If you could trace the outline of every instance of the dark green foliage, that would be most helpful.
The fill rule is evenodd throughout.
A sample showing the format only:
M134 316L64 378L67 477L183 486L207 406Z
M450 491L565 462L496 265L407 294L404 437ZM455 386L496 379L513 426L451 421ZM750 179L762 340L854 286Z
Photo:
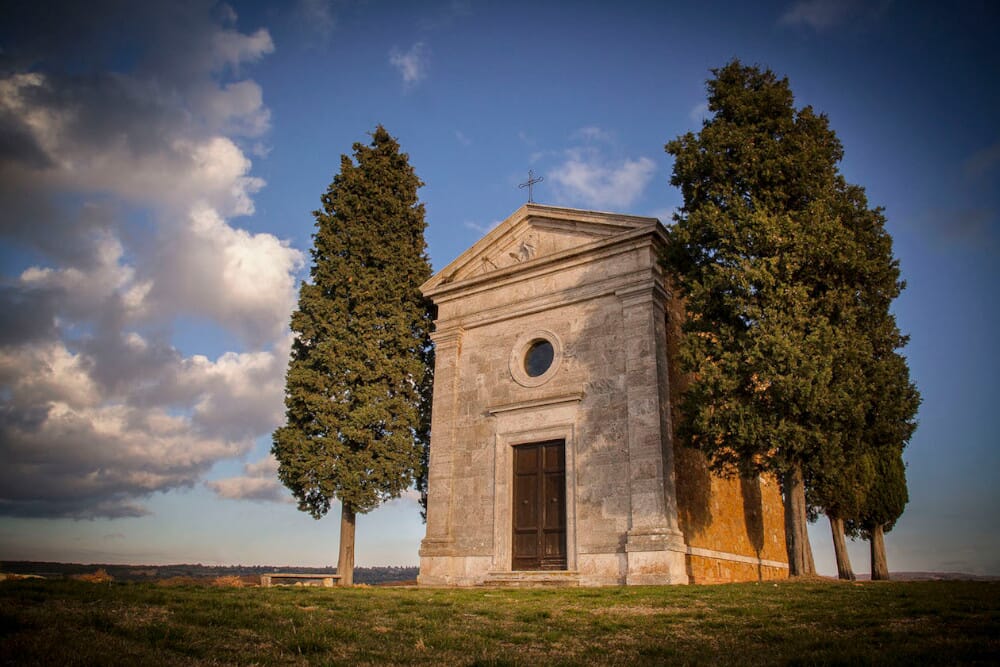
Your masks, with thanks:
M873 375L873 399L870 405L868 428L869 457L875 470L875 480L866 493L862 505L847 528L868 537L877 525L886 533L891 530L908 502L908 496L902 452L916 427L915 417L920 401L919 394L910 380L906 360L894 350L878 360Z
M901 447L875 447L863 457L874 472L874 482L866 488L860 504L854 513L847 515L846 532L853 537L860 537L870 539L875 528L880 527L883 532L891 531L896 521L902 514L909 499Z
M885 495L892 497L877 513L882 518L877 522L888 530L903 511L907 495L901 453L916 428L915 418L920 402L919 394L910 379L907 361L898 351L908 340L899 330L890 308L891 302L905 286L899 279L898 262L893 255L891 238L885 229L885 219L881 209L869 209L862 188L847 185L838 192L838 214L855 236L855 246L862 260L852 306L856 311L853 354L849 361L860 375L844 387L854 396L861 420L854 422L855 431L845 433L841 463L814 466L810 489L810 502L827 513L846 520L849 534L859 535L861 516L872 517L872 506L881 506Z
M769 71L732 62L716 71L708 84L710 116L698 134L688 133L666 145L675 162L671 183L681 188L685 202L675 218L665 259L688 310L681 347L681 364L694 378L682 399L681 439L705 451L716 470L747 475L767 471L782 476L801 473L811 505L845 518L858 512L878 476L871 460L863 456L873 447L890 446L900 450L912 433L919 397L909 380L905 360L895 351L906 344L888 307L903 287L882 210L868 205L863 188L846 183L838 170L843 148L824 116L807 107L796 109L789 84ZM789 524L789 545L804 536L804 529ZM786 511L801 512L802 503L788 502L786 487Z
M867 397L865 426L850 451L851 458L843 468L824 469L814 480L813 502L828 513L845 519L847 534L869 540L876 525L886 532L890 531L905 508L908 497L902 453L916 427L915 416L920 403L920 396L910 379L906 359L891 349L887 354L870 359L868 369L869 389Z
M840 220L835 205L843 185L835 169L843 151L826 118L807 107L796 111L787 81L735 61L714 72L716 78L708 82L710 117L698 135L689 133L666 145L675 160L672 184L681 188L685 201L671 230L667 264L672 268L689 313L681 350L683 369L696 375L683 399L681 435L689 443L704 449L717 469L750 474L766 470L780 474L817 458L822 453L835 458L846 424L856 425L860 417L848 388L858 377L856 366L843 362L856 352L855 342L846 332L855 330L850 291L860 268L852 232Z
M432 274L424 246L424 207L417 199L417 189L422 185L395 139L381 125L373 132L371 145L353 144L354 158L341 156L341 170L322 197L322 209L314 212L316 223L310 280L301 286L298 310L293 313L291 327L295 334L286 381L286 425L274 431L272 451L280 463L279 477L298 499L299 508L318 518L326 514L335 498L352 512L365 513L410 487L421 474L429 434L432 363L429 335L432 319L428 304L417 288Z
M878 482L868 494L865 509L859 518L864 526L881 526L884 532L889 532L894 526L896 521L902 514L909 499L907 489L904 463L900 452L889 447L885 447L878 450L880 454L875 460Z

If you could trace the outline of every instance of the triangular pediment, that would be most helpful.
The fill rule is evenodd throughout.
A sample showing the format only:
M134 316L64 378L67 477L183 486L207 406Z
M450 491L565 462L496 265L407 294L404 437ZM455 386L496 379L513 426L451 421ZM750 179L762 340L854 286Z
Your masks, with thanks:
M470 248L438 272L420 288L425 293L446 284L464 281L500 271L509 271L512 267L532 264L547 257L657 224L657 219L531 204L526 204L488 233Z

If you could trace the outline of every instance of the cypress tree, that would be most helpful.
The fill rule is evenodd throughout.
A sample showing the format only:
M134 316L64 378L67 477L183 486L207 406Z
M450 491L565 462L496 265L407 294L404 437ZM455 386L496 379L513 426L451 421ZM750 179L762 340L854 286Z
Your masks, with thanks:
M353 584L355 519L387 500L396 497L422 477L429 434L432 367L430 304L417 289L431 274L424 237L424 208L416 193L422 184L396 140L380 125L371 133L371 145L353 144L354 156L341 156L341 168L322 197L322 209L313 212L315 219L310 280L301 285L298 307L290 319L294 338L286 380L286 424L274 431L272 452L279 462L279 477L297 499L299 509L318 519L326 514L336 498L342 505L339 566L342 584Z
M837 173L843 149L825 116L805 107L797 110L788 82L769 71L732 62L717 70L707 85L710 116L697 134L688 133L667 144L666 149L675 159L671 183L681 188L685 203L676 215L665 259L688 310L681 346L681 364L693 379L682 399L681 440L705 451L714 469L735 474L775 473L780 480L785 504L786 534L791 575L815 573L807 529L806 485L825 466L844 464L849 439L857 434L864 416L864 400L859 401L852 390L864 381L860 362L868 348L862 329L857 290L868 268L856 231L841 218L847 197L856 195Z
M891 238L885 229L885 218L880 208L870 209L861 187L843 184L842 178L838 188L839 215L855 235L856 269L853 274L856 282L848 292L855 315L853 356L849 361L858 372L844 388L855 396L859 419L853 422L856 431L845 434L842 460L839 464L820 466L815 469L810 489L811 501L825 511L831 522L840 578L853 578L844 541L844 534L871 536L873 579L888 577L882 530L890 529L905 507L907 494L901 454L916 426L915 417L920 401L919 394L910 380L906 360L898 352L908 341L900 332L889 306L906 285L900 280L898 262L893 255Z
M905 476L905 466L900 449L892 447L882 447L875 451L876 483L871 487L867 496L866 506L858 521L861 528L861 535L868 539L870 544L871 580L889 580L890 576L884 542L884 533L891 531L908 501L908 494Z
M902 453L916 427L915 416L920 403L920 395L910 379L906 360L897 351L889 350L874 360L871 373L873 381L873 397L868 407L867 424L865 435L866 456L874 472L871 482L865 491L859 505L847 519L845 527L847 534L869 540L871 556L871 579L887 581L890 577L884 543L884 533L891 531L909 501Z

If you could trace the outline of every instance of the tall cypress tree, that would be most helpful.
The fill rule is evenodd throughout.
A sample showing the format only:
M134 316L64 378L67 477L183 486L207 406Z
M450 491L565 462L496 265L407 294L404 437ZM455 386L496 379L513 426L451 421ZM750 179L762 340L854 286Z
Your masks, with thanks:
M865 368L869 391L859 448L870 461L875 473L860 504L847 522L846 529L849 535L862 536L870 541L872 580L889 579L889 573L883 533L891 531L909 501L902 453L916 429L916 416L921 400L920 394L910 378L908 363L899 351L909 339L901 333L889 308L891 302L906 285L899 278L898 262L893 258L891 239L884 229L884 218L877 208L859 228L871 241L866 246L872 253L875 272L871 277L866 291L865 328L871 350Z
M920 403L919 393L910 379L906 359L893 349L883 349L874 360L871 371L873 393L868 408L864 445L867 449L864 455L874 470L874 476L855 511L847 517L845 528L847 534L869 540L871 557L871 579L876 580L888 580L890 576L884 542L884 533L891 531L909 501L902 453L916 427L915 416Z
M745 474L772 472L782 481L790 571L794 576L815 573L807 529L806 485L823 466L843 463L848 439L858 432L865 408L851 390L864 380L859 361L866 349L855 292L867 269L857 236L839 211L849 190L837 171L843 148L824 116L807 107L796 109L789 83L770 72L734 61L715 71L707 85L710 116L698 134L688 133L667 144L666 151L676 158L671 183L681 188L684 202L671 229L666 260L688 309L681 346L681 363L693 379L682 400L681 439L704 450L715 470Z
M286 424L274 431L272 451L280 463L278 475L298 501L299 509L318 519L328 512L335 498L342 504L339 567L342 584L353 584L355 518L398 495L422 477L429 432L433 359L429 336L432 320L430 305L417 288L431 276L424 237L424 209L416 193L422 184L396 141L380 124L371 135L371 145L353 144L354 158L342 155L340 171L322 197L322 209L316 211L310 280L301 285L298 308L292 315L291 327L295 335L286 380Z
M841 462L817 467L810 481L810 502L829 516L840 578L853 578L844 540L845 534L878 534L872 541L873 579L884 573L875 574L875 564L886 562L880 529L875 521L862 531L859 517L872 518L872 505L881 505L882 524L890 527L902 511L906 501L905 472L900 469L901 453L915 429L915 416L921 398L910 380L906 361L897 351L906 344L908 338L900 333L889 306L906 285L900 280L898 262L893 255L891 238L885 229L885 218L880 208L870 209L862 188L846 184L839 178L837 213L855 236L855 283L847 292L852 310L856 313L853 354L849 362L858 372L840 377L851 380L843 389L855 397L855 408L860 419L854 422L855 432L845 434Z

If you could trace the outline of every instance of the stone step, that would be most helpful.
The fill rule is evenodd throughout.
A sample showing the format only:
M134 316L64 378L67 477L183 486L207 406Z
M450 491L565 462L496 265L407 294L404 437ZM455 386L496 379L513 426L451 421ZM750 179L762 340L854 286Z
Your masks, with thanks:
M490 572L483 583L488 586L511 587L574 587L579 586L579 573L575 571L515 571L511 572Z

